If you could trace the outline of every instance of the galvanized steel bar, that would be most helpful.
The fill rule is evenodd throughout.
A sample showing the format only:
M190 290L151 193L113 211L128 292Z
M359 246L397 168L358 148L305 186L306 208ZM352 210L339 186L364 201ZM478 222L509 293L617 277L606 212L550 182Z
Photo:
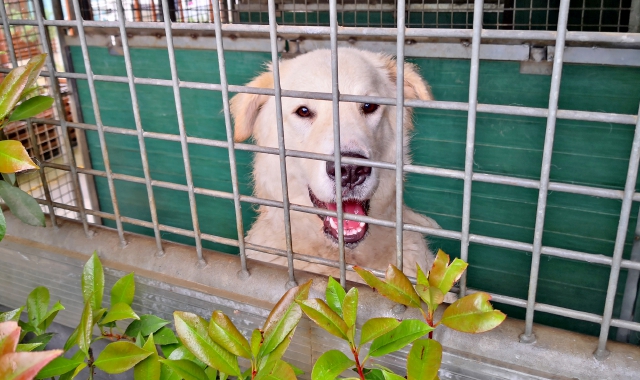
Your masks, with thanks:
M396 62L397 66L396 81L396 138L395 177L396 203L395 207L396 215L396 267L402 271L403 267L403 185L404 175L403 171L404 159L404 76L404 56L405 34L406 30L405 23L405 1L397 1L397 43Z
M607 357L609 353L606 347L612 316L622 258L633 199L632 200L638 176L638 170L640 158L640 106L639 108L639 120L636 126L627 175L619 222L614 249L610 276L607 291L607 295L603 315L603 320L600 333L598 346L594 354L596 358L603 359Z
M18 65L14 47L13 44L13 38L11 34L10 21L7 14L5 5L4 0L0 6L0 19L2 20L6 46L8 50L10 59L12 64L12 68L18 67Z
M280 79L278 49L277 44L276 16L275 9L275 0L268 0L269 27L273 75L274 81L274 90L276 110L276 117L278 137L278 143L283 202L284 222L288 264L289 278L289 282L287 286L295 286L296 282L294 273L293 258L293 251L288 190L288 184L286 164L285 143L282 108L282 100Z
M340 90L339 89L339 79L337 41L338 20L337 19L337 0L330 0L330 38L332 85L332 107L334 147L334 167L335 189L336 193L335 198L336 203L338 240L340 271L340 282L343 287L346 287L346 266L344 232L344 214L342 198L341 139L340 134L339 103Z
M625 320L631 320L632 318L638 292L638 286L640 278L640 271L634 270L630 270L627 274L627 278L624 288L624 292L620 312L620 319ZM640 220L640 210L636 219L636 224L633 243L630 258L631 261L640 262L640 223L637 222ZM625 329L618 329L616 336L616 340L627 343L629 335L629 330Z
M120 211L117 199L115 185L112 177L112 173L106 140L103 128L102 119L93 77L93 73L84 30L82 23L82 17L79 4L79 0L73 0L78 31L87 78L88 85L94 114L102 157L107 176L107 180L110 198L116 219L115 221L121 245L125 247L127 243L124 235L124 231L120 215Z
M164 23L167 42L173 89L177 115L181 146L188 190L190 208L197 254L199 262L199 266L203 267L206 263L203 257L202 251L201 234L197 212L196 201L194 191L194 187L189 154L186 132L184 121L178 75L175 56L170 18L165 17ZM162 7L164 16L169 14L168 0L162 0Z
M238 179L236 159L234 145L233 128L231 122L231 118L229 104L229 96L225 62L224 51L221 29L220 9L219 2L215 0L213 1L214 15L214 20L216 28L216 48L218 56L218 63L220 76L224 114L228 148L229 161L236 221L236 228L238 236L238 243L241 266L241 270L240 274L246 278L249 274L247 268L245 247L244 234L244 229L241 205L239 199L240 195L238 183Z
M161 233L158 227L159 221L158 222L157 210L153 188L151 184L151 177L148 158L141 119L139 106L136 88L134 83L135 79L133 71L125 23L126 23L123 6L121 1L117 1L117 9L120 28L120 37L122 41L123 52L129 87L133 113L136 127L136 133L140 150L141 160L149 204L149 208L156 242L158 256L164 256Z
M470 226L470 218L473 170L475 146L475 137L476 123L479 68L479 57L483 16L483 12L484 0L476 0L474 4L472 49L472 53L470 65L469 100L468 107L467 130L465 157L465 166L463 192L462 226L461 235L461 248L460 257L463 261L468 262L468 257ZM464 297L466 293L466 271L461 277L459 282L460 296Z
M554 59L549 100L549 114L547 121L540 179L540 185L534 234L527 307L525 322L525 331L520 337L520 341L524 343L531 343L536 340L532 330L540 260L546 208L552 155L556 123L556 117L562 72L566 30L570 0L561 0L558 21L558 37L556 43L556 53Z
M68 124L66 120L64 107L58 81L54 76L50 81L51 93L53 97L62 132L63 144L63 148L70 166L73 190L77 201L78 213L87 237L92 237L94 233L89 229L85 211L84 202L77 172L77 167L73 151L68 132ZM53 60L51 48L47 30L44 25L44 17L40 1L33 1L40 37L44 52L47 54L46 61L47 70L51 73L56 72Z
M52 201L51 193L49 188L47 179L45 173L45 166L41 166L39 170L38 169L43 188L47 207L48 207L52 227L57 228L56 216ZM28 119L26 123L27 125L27 130L31 140L31 144L34 150L35 157L42 162L44 161L44 157L41 153L39 144L37 142L37 138L34 132L33 124L32 119Z

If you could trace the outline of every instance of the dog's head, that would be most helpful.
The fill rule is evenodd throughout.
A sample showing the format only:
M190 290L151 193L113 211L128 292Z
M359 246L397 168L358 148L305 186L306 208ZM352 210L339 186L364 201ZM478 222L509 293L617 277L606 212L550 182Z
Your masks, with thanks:
M342 156L395 163L396 107L371 103L339 102L340 134L340 152ZM330 155L334 154L332 101L282 97L282 115L286 148L290 149ZM396 97L397 64L395 60L386 55L345 48L338 51L339 87L341 94L389 97ZM383 210L393 209L395 200L395 173L391 171L361 165L341 164L343 211L350 214L383 216ZM293 202L336 211L335 194L335 167L333 162L288 157L287 164L289 197ZM231 100L231 110L235 123L235 142L241 142L252 136L260 146L278 147L275 98L271 96L240 93ZM332 93L330 50L317 50L280 63L280 81L283 90ZM257 196L282 201L278 156L259 154L256 158L254 173ZM404 95L406 99L432 100L429 87L410 64L404 64ZM368 229L367 223L345 220L343 224L346 247L353 248L366 237ZM247 86L274 89L274 79L271 65L268 70L254 79ZM338 234L336 217L321 217L319 222L328 238L336 241ZM408 160L408 134L412 128L410 109L405 109L403 130L406 160Z

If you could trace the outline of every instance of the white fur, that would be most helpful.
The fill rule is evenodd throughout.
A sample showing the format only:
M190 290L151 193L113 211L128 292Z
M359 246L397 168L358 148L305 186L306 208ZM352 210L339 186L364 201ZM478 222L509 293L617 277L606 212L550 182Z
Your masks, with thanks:
M395 162L396 107L383 105L371 115L363 115L360 103L340 102L341 151L358 151L374 161ZM283 97L282 108L286 149L334 155L332 111L332 101L326 101ZM392 98L396 96L396 61L385 55L345 48L339 50L339 82L341 94L380 96ZM264 95L238 94L232 100L231 109L234 117L236 141L241 141L253 135L258 145L278 148L275 99ZM281 89L331 93L331 75L330 50L317 50L280 63ZM335 196L335 184L327 175L325 161L286 157L289 199L291 203L312 207L308 188L323 202L331 202ZM291 211L291 229L294 252L338 261L338 245L324 235L322 220L316 215ZM391 263L396 263L395 229L377 226L369 224L369 234L353 249L345 248L347 263L383 270ZM395 222L395 171L373 168L371 174L363 184L357 187L358 196L370 199L369 216ZM246 236L246 241L258 245L286 250L283 209L260 206L258 218ZM254 177L255 196L272 200L283 201L278 155L256 154L253 173ZM404 231L404 273L415 276L417 262L425 271L431 267L433 257L423 236L418 233ZM405 98L432 100L429 88L409 63L405 65ZM439 229L434 220L419 214L404 206L404 222ZM338 269L295 260L295 268L337 277ZM403 136L405 163L410 161L408 152L409 134L412 129L411 110L405 108ZM273 76L270 68L247 85L255 87L273 88ZM248 250L249 258L286 265L286 258ZM316 114L313 118L301 118L294 113L300 106L306 106ZM357 280L359 276L349 273L348 279Z

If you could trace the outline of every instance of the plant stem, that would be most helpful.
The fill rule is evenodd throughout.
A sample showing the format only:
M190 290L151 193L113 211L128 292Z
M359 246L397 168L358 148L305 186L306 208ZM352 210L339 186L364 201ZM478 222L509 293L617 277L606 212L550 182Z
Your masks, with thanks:
M365 380L365 375L364 377L363 369L359 361L359 357L357 349L353 346L351 348L356 363L356 367L361 380Z
M94 370L94 362L93 351L91 347L90 346L88 350L89 358L88 364L89 370L89 380L93 380Z

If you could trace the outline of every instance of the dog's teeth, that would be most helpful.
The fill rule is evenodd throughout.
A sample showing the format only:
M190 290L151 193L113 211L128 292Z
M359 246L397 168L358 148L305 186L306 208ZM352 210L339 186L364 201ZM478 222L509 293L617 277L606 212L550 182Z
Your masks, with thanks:
M334 229L337 229L338 225L337 227L337 222L335 218L329 217L330 226Z
M364 228L365 224L364 222L360 222L359 225L359 229L360 229Z

